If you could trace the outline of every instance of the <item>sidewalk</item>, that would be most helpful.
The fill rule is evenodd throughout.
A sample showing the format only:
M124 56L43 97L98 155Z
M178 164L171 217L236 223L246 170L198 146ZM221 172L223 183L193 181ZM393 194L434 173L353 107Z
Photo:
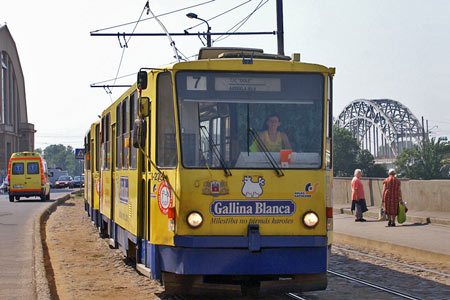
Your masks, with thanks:
M409 210L406 215L406 223L420 223L425 224L430 223L434 224L449 225L450 227L450 213L446 212L434 211L417 211ZM333 208L334 214L352 214L350 209L352 204L335 204ZM378 219L379 211L379 207L371 206L367 208L370 210L366 212L365 211L364 216L374 219Z
M355 222L350 210L350 204L339 204L334 206L334 232L335 240L345 242L369 246L416 257L420 256L421 258L435 262L450 261L450 213L422 211L422 212L408 210L406 223L401 224L396 223L396 227L387 227L387 221L378 221L379 207L368 207L369 211L364 213L364 217L368 222Z

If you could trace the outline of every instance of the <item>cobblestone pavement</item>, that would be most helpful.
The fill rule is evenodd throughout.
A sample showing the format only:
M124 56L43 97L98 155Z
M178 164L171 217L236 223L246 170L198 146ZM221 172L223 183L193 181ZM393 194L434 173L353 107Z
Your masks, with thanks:
M51 264L49 279L53 284L53 297L61 299L126 299L132 295L133 299L173 299L164 293L164 289L160 286L159 282L138 274L130 261L125 258L120 251L109 247L106 242L99 237L98 233L85 213L83 199L79 197L68 200L60 206L51 214L46 226L46 243ZM450 279L444 276L412 269L337 249L333 249L329 268L335 271L340 272L398 290L425 299L449 299L450 291ZM327 291L308 292L301 295L307 299L401 299L356 283L352 283L333 275L329 275L329 284ZM450 274L449 264L434 264L411 261L404 258L362 247L356 247L361 251L393 260L412 264ZM287 299L283 294L259 298L264 300ZM338 240L336 244L347 249L351 246L340 244ZM211 299L195 297L190 299Z
M373 258L344 251L334 248L330 260L329 268L334 271L338 272L396 290L412 296L424 299L449 299L450 291L450 278L445 276L414 269L387 261L383 261ZM329 275L329 283L326 291L314 292L308 292L301 295L308 299L403 299L397 296L394 296L354 282L350 282L334 275ZM352 244L352 250L355 250L394 261L409 264L443 273L450 274L449 262L446 264L437 264L414 261L374 249L362 247L356 247ZM345 248L350 248L349 245L343 245L336 241L335 245Z

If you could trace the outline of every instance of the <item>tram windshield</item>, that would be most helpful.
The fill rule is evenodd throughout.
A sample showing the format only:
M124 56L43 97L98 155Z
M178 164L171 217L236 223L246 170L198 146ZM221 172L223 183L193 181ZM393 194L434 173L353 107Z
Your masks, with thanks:
M268 158L268 154L284 169L313 169L321 167L322 161L324 78L320 73L282 73L179 71L176 75L176 85L181 137L182 163L187 168L252 169L272 169L273 165Z

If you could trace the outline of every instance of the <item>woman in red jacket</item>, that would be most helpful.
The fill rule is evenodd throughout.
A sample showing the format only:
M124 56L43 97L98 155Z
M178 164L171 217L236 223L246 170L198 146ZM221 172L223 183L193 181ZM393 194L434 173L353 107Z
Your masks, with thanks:
M362 172L359 168L354 171L354 178L353 178L351 183L352 191L352 206L351 211L355 210L355 222L363 222L367 221L363 218L363 213L368 210L367 209L366 203L365 201L364 188L360 178L362 176Z

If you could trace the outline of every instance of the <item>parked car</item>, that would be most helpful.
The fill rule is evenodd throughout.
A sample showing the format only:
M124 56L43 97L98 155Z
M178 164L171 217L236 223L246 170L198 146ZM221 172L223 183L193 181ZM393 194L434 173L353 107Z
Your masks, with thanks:
M48 171L48 175L50 182L51 187L54 188L54 185L57 180L62 176L69 176L67 170L63 170L60 168L49 168Z
M84 176L75 176L73 182L73 187L84 187Z
M0 187L0 191L3 193L6 193L8 189L8 181L7 177L5 177Z
M71 176L60 176L56 182L55 180L54 187L57 188L67 188L65 187L72 188L73 186L73 180Z

